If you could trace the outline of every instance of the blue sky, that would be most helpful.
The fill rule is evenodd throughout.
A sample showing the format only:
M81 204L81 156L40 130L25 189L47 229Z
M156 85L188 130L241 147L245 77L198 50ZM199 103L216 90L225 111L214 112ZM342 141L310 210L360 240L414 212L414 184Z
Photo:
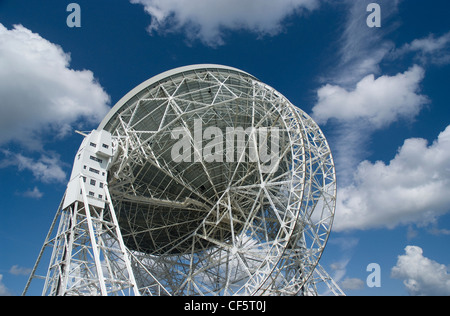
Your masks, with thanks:
M66 187L73 159L81 140L75 129L88 130L95 128L111 106L135 86L153 76L175 67L200 63L215 63L236 67L252 74L281 92L293 103L314 117L326 134L334 155L338 176L338 198L334 228L321 263L349 295L450 295L450 109L449 103L450 47L449 3L445 0L422 1L418 0L337 0L215 0L73 0L0 0L0 238L0 295L17 295L21 293ZM369 28L365 22L369 14L365 9L372 1L381 7L381 27ZM79 4L81 11L81 27L67 27L67 5L72 2ZM377 263L381 270L381 287L367 287L366 280L370 273L366 269L370 263Z

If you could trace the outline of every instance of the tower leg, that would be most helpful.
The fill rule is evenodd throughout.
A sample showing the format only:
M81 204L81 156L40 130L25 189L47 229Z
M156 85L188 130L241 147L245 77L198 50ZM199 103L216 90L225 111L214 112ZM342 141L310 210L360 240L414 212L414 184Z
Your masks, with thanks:
M107 186L103 186L107 202L103 208L90 205L89 200L84 187L83 178L80 176L81 193L83 197L83 202L77 201L64 209L58 209L59 225L54 237L49 237L54 234L56 218L47 237L24 292L25 295L32 280L39 278L36 274L37 267L46 248L53 247L52 255L45 279L42 295L47 296L63 296L96 295L108 296L113 295L119 295L140 296L131 266L127 250L123 241Z

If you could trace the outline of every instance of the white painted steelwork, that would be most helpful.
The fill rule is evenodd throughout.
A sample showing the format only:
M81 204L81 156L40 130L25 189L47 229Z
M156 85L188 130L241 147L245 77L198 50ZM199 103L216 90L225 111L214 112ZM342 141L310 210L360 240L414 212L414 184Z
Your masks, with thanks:
M112 203L102 209L111 214L106 221L121 229L105 235L109 239L120 241L118 248L125 263L129 262L132 272L123 265L126 271L114 283L126 282L126 287L142 295L317 295L317 284L326 284L333 294L342 295L342 291L318 264L331 230L336 203L336 177L331 151L320 128L307 114L289 102L283 95L246 72L234 68L217 65L193 65L172 70L152 78L135 88L117 103L94 132L111 134L114 151L107 167L107 183L105 195ZM184 131L190 147L181 153L173 148L180 142L174 131ZM237 130L244 131L245 146L233 146ZM96 294L111 294L99 278ZM74 202L69 208L85 207L88 200ZM87 222L95 222L100 214L93 212ZM99 264L94 251L94 264L100 276ZM109 253L104 253L103 259L109 262ZM105 249L93 243L92 249ZM270 167L263 156L270 157ZM185 158L174 157L174 151ZM117 224L110 219L117 215ZM109 266L112 270L121 268L117 266ZM54 244L58 252L62 247ZM91 235L91 241L99 238Z

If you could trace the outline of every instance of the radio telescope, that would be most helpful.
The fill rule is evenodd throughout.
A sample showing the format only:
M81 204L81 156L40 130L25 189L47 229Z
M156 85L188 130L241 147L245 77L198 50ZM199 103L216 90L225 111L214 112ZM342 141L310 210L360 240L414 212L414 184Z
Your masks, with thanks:
M25 295L32 281L38 278L38 270L46 249L52 249L49 266L44 270L42 295L317 295L319 285L326 285L329 293L343 295L342 291L319 264L333 221L336 197L336 177L331 151L318 125L304 112L289 102L283 95L246 72L222 65L194 65L171 70L150 79L132 90L113 107L96 130L87 133L77 154L69 184L25 289Z

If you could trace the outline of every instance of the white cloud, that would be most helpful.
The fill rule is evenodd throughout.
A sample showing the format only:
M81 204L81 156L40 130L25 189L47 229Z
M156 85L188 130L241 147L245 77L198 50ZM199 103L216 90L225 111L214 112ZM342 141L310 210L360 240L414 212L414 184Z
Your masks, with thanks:
M368 4L375 1L369 0L346 0L341 3L346 7L347 17L346 21L343 23L341 36L338 37L336 42L337 48L337 53L333 61L334 67L327 76L323 80L327 82L331 82L347 88L354 86L362 78L370 74L380 74L380 69L379 64L394 46L393 42L385 39L386 35L393 31L398 24L391 20L397 10L399 1L395 0L378 0L377 2L382 8L382 28L369 28L366 23L369 12L366 11Z
M357 83L353 90L348 90L341 86L328 84L322 87L317 91L318 101L312 109L312 116L320 124L324 124L331 120L338 123L334 133L335 151L335 160L341 185L349 184L353 171L366 154L366 147L374 130L384 128L401 119L411 120L416 117L424 105L428 103L428 98L420 93L420 85L424 77L424 70L418 66L414 66L408 70L393 76L384 75L377 78L372 74L365 77Z
M354 183L339 189L334 227L336 231L385 227L392 228L398 225L403 225L414 223L421 225L435 223L438 216L450 211L450 196L447 191L450 186L450 126L448 126L430 146L426 140L415 138L407 139L394 158L387 164L380 161L373 163L366 161L360 163L354 175Z
M347 271L347 266L351 260L355 249L359 242L359 240L355 238L351 237L340 237L336 238L333 238L328 241L329 245L328 247L336 247L338 251L339 257L336 256L334 262L330 264L330 267L333 272L332 279L336 282L344 289L351 289L348 287L356 286L357 282L353 278L346 277Z
M450 197L444 192L450 183L450 165L445 161L450 161L450 146L447 140L450 131L448 127L433 145L429 146L424 139L408 139L395 158L388 165L382 162L372 163L366 161L359 163L368 156L367 146L374 131L385 128L398 121L415 119L425 105L429 103L428 97L421 94L421 87L425 74L424 67L415 65L406 71L393 75L381 75L381 62L389 58L390 62L409 52L417 54L416 61L445 61L449 50L450 32L438 38L431 34L428 38L414 40L399 50L395 50L395 45L387 36L400 25L395 22L399 1L382 0L378 2L382 9L382 28L367 28L365 9L370 0L355 1L348 0L343 2L349 7L346 23L342 26L342 34L336 42L335 66L322 79L323 84L317 91L317 101L313 109L312 116L320 124L332 123L334 133L330 139L334 153L339 182L337 207L334 230L364 229L378 227L394 227L400 224L415 223L421 224L433 222L439 215L449 211ZM444 155L447 160L438 160Z
M32 270L31 268L27 268L21 267L17 265L13 265L10 269L10 271L9 272L14 275L26 275L26 276L30 275L30 274Z
M422 248L415 246L407 246L405 249L405 254L398 257L397 265L391 269L391 277L402 280L409 294L416 296L439 296L443 295L446 296L450 295L450 274L449 274L446 266L423 256L423 252Z
M317 101L313 109L313 116L319 124L325 124L331 120L337 124L333 130L330 140L333 145L334 156L340 185L348 185L351 181L351 176L358 163L368 155L367 146L375 129L386 127L393 122L401 118L408 118L413 117L417 114L426 98L417 94L425 71L419 67L414 67L404 73L400 73L395 76L380 76L381 70L380 64L395 45L392 41L386 39L387 35L398 27L395 19L399 0L381 0L376 2L382 7L382 28L369 28L366 23L369 14L366 10L370 0L346 0L341 3L345 6L347 17L340 29L341 34L333 45L336 45L336 53L333 57L333 67L324 75L319 78L323 85L317 90Z
M4 275L0 274L0 296L10 296L11 294L10 292L4 284L3 285L2 278L3 280L3 276Z
M22 194L25 197L29 198L38 199L42 198L44 194L40 191L38 187L35 186L34 188L26 191Z
M425 53L434 53L441 50L446 49L450 41L450 32L449 32L436 39L434 34L430 34L427 38L419 39L414 40L411 44L407 45L409 50L417 51L421 51Z
M23 155L4 150L1 150L5 157L4 159L0 161L0 168L15 166L21 171L30 171L36 179L45 183L66 183L66 174L62 167L63 165L58 155L55 154L51 155L43 155L37 160ZM35 192L36 195L39 192Z
M146 11L153 18L149 27L149 32L183 32L190 40L199 39L204 43L211 46L224 45L224 30L246 30L261 35L272 35L277 34L283 30L282 22L286 17L304 10L314 10L319 4L319 0L217 0L213 1L197 0L129 0L133 3L144 5Z
M9 30L0 23L0 146L10 141L16 141L33 149L41 148L40 138L43 133L50 132L55 135L60 135L81 118L90 123L98 123L109 110L109 97L94 77L93 73L88 70L77 71L70 68L70 55L64 52L61 47L50 42L39 35L20 25L16 25L13 29Z
M411 53L416 54L416 59L424 63L430 62L438 65L450 63L450 32L448 32L437 38L434 34L430 34L427 38L416 39L411 42L406 44L400 48L392 52L390 58L397 58L406 54Z
M325 123L331 119L336 119L341 122L362 122L376 129L384 127L402 118L413 118L418 114L424 104L428 102L427 97L419 94L421 81L424 77L424 71L420 66L415 66L405 72L392 76L381 76L375 79L375 75L369 75L360 80L353 91L349 91L339 86L329 84L322 87L318 90L318 101L313 110L313 117L320 123Z
M347 278L340 282L340 285L343 290L359 290L364 288L365 284L366 283L362 280L358 278Z

